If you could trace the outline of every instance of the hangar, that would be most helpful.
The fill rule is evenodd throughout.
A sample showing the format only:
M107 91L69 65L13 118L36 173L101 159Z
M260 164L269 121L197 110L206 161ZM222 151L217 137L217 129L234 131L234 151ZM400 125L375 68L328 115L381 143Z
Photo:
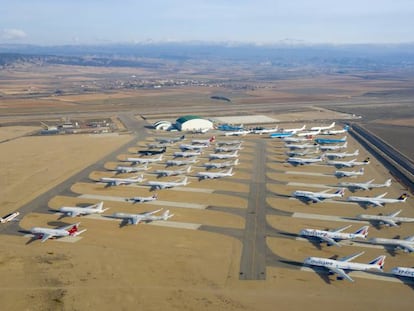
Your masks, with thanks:
M213 128L213 123L210 121L206 119L197 116L191 115L187 115L181 117L177 119L175 124L176 128L180 130L181 131L193 131L204 130L208 130Z

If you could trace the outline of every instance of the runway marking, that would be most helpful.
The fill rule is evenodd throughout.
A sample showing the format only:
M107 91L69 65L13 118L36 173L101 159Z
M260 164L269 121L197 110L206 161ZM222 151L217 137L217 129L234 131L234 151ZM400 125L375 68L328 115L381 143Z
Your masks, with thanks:
M317 176L333 177L336 175L330 174L318 173L314 172L310 172L292 171L285 171L285 174L300 175Z
M308 183L292 182L288 182L287 185L290 186L302 186L312 188L326 188L330 189L337 188L339 187L333 186L329 186L324 184L312 183Z
M365 221L356 220L348 219L338 216L325 215L319 214L302 213L294 212L291 217L297 218L312 219L320 220L335 221L341 222L362 223L369 224L369 222Z
M199 229L201 225L201 224L192 223L180 222L173 221L167 220L169 221L163 221L143 222L138 224L138 226L143 224L146 225L150 225L167 227L184 229L195 230ZM114 221L121 222L122 220L120 219L108 217L103 216L95 214L90 214L92 215L83 216L86 218L99 220Z
M206 209L208 205L194 203L178 202L167 201L155 200L156 201L145 202L154 205L162 206L177 207L184 208L201 209ZM107 201L126 202L125 197L109 196L100 195L88 194L84 194L77 197L79 198L90 199L102 200ZM133 205L147 205L144 203L136 203Z
M320 204L324 202L329 203L343 204L348 205L354 205L358 204L354 202L343 201L327 199L325 199L318 203ZM290 197L289 200L298 200L298 199L294 197Z
M369 248L380 249L384 249L384 247L380 245L379 245L360 243L357 241L347 240L343 240L337 243L341 244L339 245L348 246L353 246ZM309 241L307 238L297 237L296 236L295 240L300 241ZM327 242L321 242L321 244L325 243Z
M399 283L404 284L402 281L395 277L391 274L383 275L379 275L366 272L362 271L352 271L348 273L351 277L363 278L367 279L385 281ZM313 269L303 266L305 267L300 268L301 271L311 272L316 273Z
M83 238L80 236L67 236L65 237L56 238L52 238L49 240L60 242L73 243L77 242ZM26 234L22 237L28 238L32 238L35 236L32 234ZM41 240L40 238L39 241Z

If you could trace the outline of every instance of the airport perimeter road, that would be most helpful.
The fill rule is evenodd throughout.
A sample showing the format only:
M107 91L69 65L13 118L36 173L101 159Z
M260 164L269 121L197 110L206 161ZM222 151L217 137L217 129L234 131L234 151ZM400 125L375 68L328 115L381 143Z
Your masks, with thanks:
M246 215L246 221L243 239L243 245L240 266L239 280L262 280L266 279L266 220L265 216L266 206L266 174L265 170L266 156L266 141L262 140L256 140L256 155L252 170L252 179L250 183L250 190L248 200L248 205Z
M120 118L124 125L128 126L128 130L138 133L137 136L129 142L123 145L97 162L91 165L44 193L18 209L20 213L19 218L23 218L26 214L33 212L43 212L48 211L48 203L54 196L66 193L70 196L70 189L73 184L83 179L87 179L90 173L95 170L100 170L104 166L105 162L113 160L120 153L124 150L136 145L137 141L143 139L146 134L145 127L145 121L138 121L133 115L123 114ZM18 222L11 222L0 226L0 233L19 235L19 230L21 230Z

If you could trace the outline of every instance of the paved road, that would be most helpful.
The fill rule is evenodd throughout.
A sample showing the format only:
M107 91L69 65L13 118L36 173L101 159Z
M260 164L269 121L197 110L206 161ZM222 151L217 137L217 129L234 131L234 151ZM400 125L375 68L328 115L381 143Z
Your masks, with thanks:
M133 115L123 114L119 117L129 131L137 133L137 136L129 142L123 145L97 162L93 164L64 181L26 204L19 209L20 214L19 218L23 218L27 214L33 212L43 212L48 211L48 203L54 196L62 194L71 194L70 188L75 183L83 179L88 179L88 177L92 171L101 169L107 161L113 161L118 154L137 144L137 141L143 139L146 134L144 127L146 123L143 121L138 121ZM7 234L19 235L21 228L18 222L11 222L0 226L0 233Z

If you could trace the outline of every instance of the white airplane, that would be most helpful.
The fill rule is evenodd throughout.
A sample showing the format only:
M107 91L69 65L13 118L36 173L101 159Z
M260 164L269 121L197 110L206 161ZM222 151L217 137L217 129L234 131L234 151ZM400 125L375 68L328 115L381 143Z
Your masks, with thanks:
M243 149L241 146L242 145L234 145L236 146L224 147L217 147L215 148L215 152L230 152Z
M229 161L225 162L207 162L202 165L208 169L213 168L225 168L237 165L239 164L239 159L237 159L232 162Z
M322 155L316 158L308 158L290 157L286 161L294 165L302 165L315 163L324 161L324 155Z
M172 144L170 143L175 143L177 142L185 139L185 135L181 135L183 136L172 138L165 137L159 138L155 138L155 140L161 143L167 143Z
M302 156L313 154L319 153L317 149L306 149L302 151L296 151L294 150L286 152L287 155L291 157Z
M385 204L390 203L395 203L404 202L406 201L408 196L404 192L400 197L396 199L390 198L384 198L384 197L387 193L387 192L382 194L375 197L366 197L348 196L347 201L353 202L357 202L362 203L368 205L373 205L377 207L383 207Z
M15 218L17 217L21 214L18 212L14 212L12 213L6 214L5 216L1 217L0 218L0 223L6 223L12 221L19 221Z
M402 267L394 267L391 271L391 273L397 276L401 277L405 277L414 278L414 268Z
M324 135L333 135L340 134L348 132L349 128L348 124L347 126L346 124L342 129L336 130L326 130L321 133Z
M307 125L303 125L301 128L297 128L283 129L283 132L288 133L296 134L298 132L305 130L306 126Z
M212 136L208 139L193 139L192 142L193 146L195 144L199 145L203 145L208 146L216 140L215 136Z
M191 172L191 166L189 166L185 169L179 170L155 170L154 173L161 177L162 176L171 176L184 175Z
M199 145L185 144L180 144L179 147L182 150L193 150L200 151L204 148L210 147L208 146L210 145L197 144Z
M238 156L238 150L237 150L232 153L228 154L222 154L218 153L209 154L209 158L212 159L222 159L237 158Z
M316 126L311 128L311 130L315 131L319 130L320 131L324 130L328 130L334 127L335 126L335 122L332 123L328 126Z
M145 164L157 162L161 161L163 157L163 154L160 154L158 157L154 158L128 158L124 161L128 162L132 162L134 164Z
M188 179L186 176L184 179L175 181L176 182L167 182L153 181L149 181L148 184L153 189L162 189L171 188L179 186L184 186L188 184L189 184Z
M130 173L142 171L145 171L149 169L148 167L148 163L144 163L146 164L142 166L117 166L115 170L118 173Z
M149 143L151 144L147 144L148 148L150 149L161 148L166 147L167 144L165 143Z
M378 257L371 261L367 264L350 262L352 260L365 253L361 252L335 260L336 259L313 257L309 257L304 260L304 264L311 266L317 266L325 268L330 272L338 275L342 279L346 279L351 282L355 281L345 272L355 270L359 271L374 270L381 272L383 268L386 256L384 255Z
M229 146L234 145L238 145L242 144L243 141L237 140L233 140L231 141L223 141L217 142L218 147L219 146L223 146L225 145Z
M166 161L166 165L169 166L180 166L192 164L196 163L199 161L195 158L187 160L170 160Z
M228 171L212 172L198 172L197 175L200 179L206 179L211 178L209 179L220 178L229 176L233 176L235 174L231 172L233 168L231 167Z
M356 161L358 159L354 159L349 161L338 161L330 160L326 161L326 164L329 165L341 167L351 167L363 165L367 165L370 163L370 159L368 156L364 161L360 162Z
M125 221L129 224L137 225L138 223L143 222L150 222L159 220L163 220L165 221L175 215L173 214L169 214L169 210L168 210L161 215L159 216L155 216L154 214L162 210L163 209L159 209L159 210L144 213L140 214L118 213L114 213L111 217L121 219Z
M200 149L199 151L185 152L186 151L182 152L174 152L173 155L175 157L196 157L201 155L202 153Z
M299 137L313 137L320 134L321 130L313 130L306 132L301 132L295 134Z
M53 229L47 228L37 227L33 227L30 231L36 238L41 239L42 243L51 238L58 237L74 236L74 237L79 235L87 230L88 229L86 229L79 231L78 230L80 222L75 224L73 224Z
M292 193L292 197L303 198L314 203L317 203L322 201L326 199L329 199L337 197L343 197L344 195L345 189L343 188L338 190L334 193L326 193L331 190L329 189L319 192L314 192L298 190L297 190Z
M391 186L391 179L386 180L383 184L377 184L371 183L375 180L373 179L369 181L364 183L343 182L342 182L337 185L341 187L352 188L357 189L357 188L365 190L370 190L374 188L389 187Z
M358 149L351 153L344 152L342 153L330 153L328 152L324 154L329 158L341 158L354 156L358 156L359 155L359 151Z
M252 132L249 130L240 130L238 131L224 132L224 136L244 136Z
M260 134L258 135L273 133L278 131L278 126L277 126L273 128L265 128L253 130L254 135L255 134Z
M306 143L304 144L285 144L285 147L292 149L308 149L319 148L319 145L315 143L310 144Z
M361 170L355 171L335 171L334 175L340 178L342 177L346 177L361 176L364 174L364 168L359 169Z
M377 215L371 215L363 214L356 216L357 219L364 220L372 222L378 222L379 224L383 224L387 226L399 227L397 225L405 222L407 223L414 222L414 218L402 217L396 217L401 213L402 209L398 211L384 215L381 214Z
M319 146L319 149L323 151L331 150L335 150L346 149L347 147L347 142L345 142L341 145L323 145Z
M285 137L281 139L283 140L282 141L288 144L290 143L294 143L301 142L309 141L313 140L311 138L301 137Z
M130 198L126 198L125 201L127 201L135 203L143 203L157 200L158 197L157 194L154 194L154 195L146 197L139 196Z
M98 202L100 203L95 204L85 207L63 207L59 208L59 211L63 213L64 215L74 217L83 215L96 214L105 212L108 208L103 209L103 202Z
M133 177L127 178L118 178L108 177L104 177L99 180L99 182L106 183L108 187L109 186L128 185L128 184L139 183L143 181L144 179L142 173L141 175Z
M369 243L377 245L391 246L397 249L401 249L405 252L414 252L414 236L410 236L404 239L398 239L378 238L372 238L368 240Z
M364 226L359 229L353 233L343 233L342 231L347 229L353 225L350 225L336 229L330 230L306 229L300 230L300 235L309 238L315 238L322 242L326 242L328 246L335 245L341 247L341 245L336 241L342 240L365 239L368 233L369 226Z

